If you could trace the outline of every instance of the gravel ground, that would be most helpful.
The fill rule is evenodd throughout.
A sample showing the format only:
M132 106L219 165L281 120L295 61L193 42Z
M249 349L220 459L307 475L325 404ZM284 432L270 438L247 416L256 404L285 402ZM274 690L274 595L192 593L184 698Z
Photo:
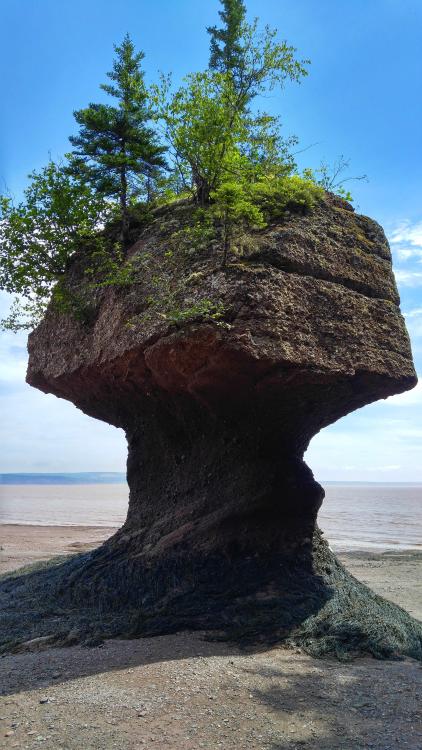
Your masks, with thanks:
M422 665L412 661L380 662L367 658L344 664L331 660L317 660L296 651L279 648L256 652L242 652L230 644L206 641L203 634L182 634L130 641L112 640L97 648L78 647L37 651L35 643L32 652L5 656L0 661L0 748L59 750L200 750L251 750L358 750L365 747L375 750L422 750ZM372 554L363 552L343 553L339 555L352 573L418 617L422 617L421 553ZM49 530L49 549L44 549L41 537L46 532L22 527L20 548L18 526L13 535L8 536L3 561L8 570L32 559L92 547L107 530Z
M2 747L54 750L112 750L134 750L140 748L191 750L199 748L234 750L292 750L297 747L318 750L354 750L358 748L421 750L422 744L422 665L409 661L388 663L365 659L343 665L330 660L318 661L290 650L274 649L256 653L243 653L227 644L206 642L200 634L184 634L131 641L110 641L100 648L86 649L79 647L8 656L1 660L3 694L0 708Z

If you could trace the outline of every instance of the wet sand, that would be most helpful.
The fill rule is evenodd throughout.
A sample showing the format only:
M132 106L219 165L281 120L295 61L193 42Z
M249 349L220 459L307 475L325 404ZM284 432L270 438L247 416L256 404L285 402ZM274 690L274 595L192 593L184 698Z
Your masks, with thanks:
M367 657L345 665L331 659L317 660L295 650L277 648L251 653L237 650L232 644L207 642L201 633L180 634L132 641L111 640L98 648L75 647L4 656L0 661L0 747L54 750L155 750L220 750L341 750L421 750L422 728L420 709L422 698L422 665L411 660L381 663ZM342 552L338 555L355 576L417 617L422 618L422 553L416 551L374 552ZM116 529L73 527L0 526L1 573L58 554L68 554L94 547Z
M59 526L5 525L0 525L0 574L17 569L30 563L48 559L57 555L73 554L93 549L117 531L115 527Z

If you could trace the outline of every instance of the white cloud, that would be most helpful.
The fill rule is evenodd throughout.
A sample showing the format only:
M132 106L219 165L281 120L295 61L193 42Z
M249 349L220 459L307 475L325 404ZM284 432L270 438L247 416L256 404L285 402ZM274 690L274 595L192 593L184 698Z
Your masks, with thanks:
M397 284L400 286L414 287L418 287L422 286L422 271L407 270L401 269L394 269L394 273L396 278Z
M398 464L390 464L388 465L384 465L372 466L370 465L365 467L364 470L368 472L384 472L397 471L402 467ZM357 470L361 471L362 467L355 465L344 465L346 466L336 467L336 468L346 472L356 472Z
M422 307L419 307L403 313L406 318L413 318L417 317L422 316Z
M406 323L409 334L413 342L417 339L422 338L422 307L419 307L406 311L403 313L406 320ZM414 352L418 349L413 345L413 350Z
M392 232L389 238L391 243L395 245L409 245L422 251L422 221L414 223L407 220L400 223Z
M422 221L414 223L407 220L399 223L392 231L389 237L395 255L399 261L407 261L412 258L417 258L420 262L422 259Z
M25 380L26 368L26 362L10 360L1 361L0 368L0 383L15 384L21 383ZM10 351L6 355L10 357Z

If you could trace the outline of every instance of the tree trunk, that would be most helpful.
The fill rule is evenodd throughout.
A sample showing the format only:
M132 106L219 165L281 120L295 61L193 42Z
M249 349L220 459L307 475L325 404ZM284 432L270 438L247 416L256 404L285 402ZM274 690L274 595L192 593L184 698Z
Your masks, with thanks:
M128 189L126 168L122 167L120 174L120 199L121 221L121 228L120 239L123 249L126 249L129 241L129 223L128 200Z

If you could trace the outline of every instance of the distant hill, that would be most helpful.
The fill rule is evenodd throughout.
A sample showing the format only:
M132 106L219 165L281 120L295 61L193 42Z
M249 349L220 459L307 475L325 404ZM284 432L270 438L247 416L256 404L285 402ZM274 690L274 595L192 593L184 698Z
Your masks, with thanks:
M112 472L81 472L79 473L6 473L0 474L0 485L64 485L87 484L120 484L126 482L126 477L124 473Z

